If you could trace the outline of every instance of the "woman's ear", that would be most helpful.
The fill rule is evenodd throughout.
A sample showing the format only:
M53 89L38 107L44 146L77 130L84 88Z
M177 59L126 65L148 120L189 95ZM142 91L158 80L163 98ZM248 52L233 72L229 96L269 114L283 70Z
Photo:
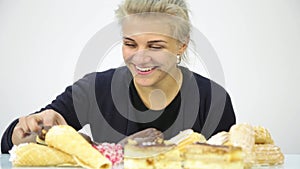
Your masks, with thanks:
M188 46L188 43L190 39L188 36L184 42L180 42L179 45L179 49L178 54L181 55L185 52Z
M178 55L182 55L186 50L187 48L187 44L185 43L181 43L179 47L178 54Z

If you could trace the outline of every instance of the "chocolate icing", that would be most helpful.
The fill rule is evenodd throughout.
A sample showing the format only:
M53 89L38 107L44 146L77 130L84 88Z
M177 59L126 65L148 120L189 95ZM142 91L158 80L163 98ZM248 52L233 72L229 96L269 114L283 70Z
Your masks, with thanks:
M154 128L147 128L147 129L140 131L127 137L120 141L119 140L119 144L121 144L123 146L128 143L128 140L132 140L133 141L137 143L135 144L142 145L148 143L152 145L157 144L161 144L164 137L162 132Z

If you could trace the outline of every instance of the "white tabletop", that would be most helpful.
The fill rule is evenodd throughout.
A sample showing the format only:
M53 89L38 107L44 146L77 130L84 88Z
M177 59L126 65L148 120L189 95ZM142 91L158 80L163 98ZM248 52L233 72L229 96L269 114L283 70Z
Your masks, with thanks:
M255 167L255 169L293 169L300 169L300 154L285 154L285 160L284 165L280 166L262 167ZM77 169L81 167L13 167L9 161L9 155L7 154L0 154L0 159L1 157L0 164L1 169Z

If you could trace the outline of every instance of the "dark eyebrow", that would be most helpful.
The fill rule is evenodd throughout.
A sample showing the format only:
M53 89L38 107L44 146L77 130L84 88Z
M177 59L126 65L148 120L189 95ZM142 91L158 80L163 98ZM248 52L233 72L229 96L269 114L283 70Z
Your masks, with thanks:
M134 41L134 40L128 37L123 37L123 40L127 40Z

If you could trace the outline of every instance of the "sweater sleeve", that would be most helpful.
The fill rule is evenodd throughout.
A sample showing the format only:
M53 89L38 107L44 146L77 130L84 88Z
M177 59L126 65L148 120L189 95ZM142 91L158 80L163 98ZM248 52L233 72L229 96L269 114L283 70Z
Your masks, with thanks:
M59 113L63 116L67 123L67 124L71 126L77 130L80 130L87 122L88 115L89 109L89 100L91 99L90 92L91 92L90 87L91 82L94 80L95 74L86 75L86 76L76 82L71 86L67 87L65 91L61 94L50 104L35 113L39 113L40 112L48 109L52 109ZM18 118L10 124L4 133L2 137L1 146L1 153L7 153L12 148L13 144L11 139L14 128L18 122Z
M201 132L207 139L219 132L224 131L229 131L230 127L236 123L236 118L230 97L226 90L221 86L215 82L211 80L204 78L198 77L199 94L201 95L199 117Z
M229 131L232 125L236 124L236 119L234 111L232 104L231 99L228 93L226 93L226 99L223 113L221 119L217 128L214 133L215 134L222 131Z
M14 127L15 127L18 122L18 119L17 119L13 121L8 127L4 133L2 137L1 144L1 152L4 153L8 153L8 151L12 148L13 144L11 139Z

